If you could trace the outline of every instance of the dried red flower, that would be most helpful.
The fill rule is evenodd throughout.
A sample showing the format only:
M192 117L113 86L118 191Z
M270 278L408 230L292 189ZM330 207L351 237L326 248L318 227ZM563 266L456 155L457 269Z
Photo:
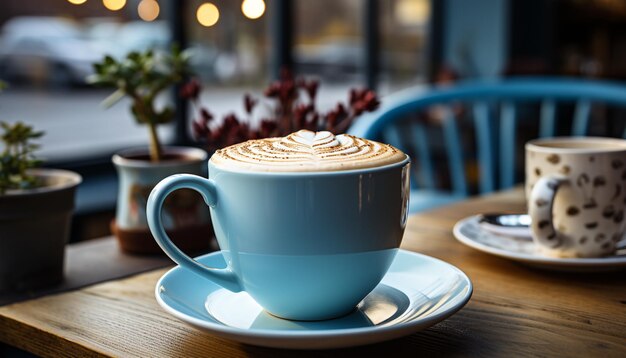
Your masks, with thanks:
M202 107L201 109L200 107L200 112L202 123L206 125L208 123L214 118L213 116L206 108Z
M248 116L247 120L242 120L232 113L225 116L221 124L208 126L213 118L212 114L203 107L196 105L199 94L194 91L200 89L199 83L191 84L184 92L189 95L200 112L200 119L193 123L192 128L196 139L205 142L209 151L211 151L247 140L270 137L284 136L301 129L306 129L314 131L327 130L337 134L345 132L356 118L362 113L373 111L381 104L373 91L365 89L350 89L347 106L340 102L326 114L320 114L315 105L315 101L319 87L319 81L315 79L294 78L293 73L288 70L281 70L280 79L271 83L263 92L266 98L274 102L268 115L260 120L257 126L251 127L249 120L258 101L248 94L244 96L243 102L245 111ZM300 91L305 91L308 101L300 95Z
M244 96L244 106L245 110L248 115L251 115L254 108L258 102L258 100L254 99L251 95L246 93Z
M314 79L307 81L303 81L303 86L307 93L311 101L315 101L317 93L317 91L319 87L319 81Z
M209 130L207 126L202 125L201 123L197 121L193 121L192 124L192 128L195 135L201 137L205 137L209 134Z
M180 96L185 99L194 100L198 98L201 90L201 85L198 79L194 78L192 78L192 79L182 86L180 90Z

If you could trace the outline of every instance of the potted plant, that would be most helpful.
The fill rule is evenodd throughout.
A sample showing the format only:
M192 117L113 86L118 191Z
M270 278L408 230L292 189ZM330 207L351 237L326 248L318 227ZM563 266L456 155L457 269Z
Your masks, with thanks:
M63 275L65 246L68 241L74 205L75 190L81 181L80 175L71 171L52 169L35 169L41 162L34 156L34 152L39 146L32 141L42 136L43 132L34 131L32 127L19 122L12 124L0 122L2 149L0 153L0 292L19 291L41 288L61 282Z
M303 129L314 131L320 131L325 130L337 134L345 133L351 124L363 113L376 110L380 103L375 92L368 89L351 89L348 94L348 100L346 104L339 102L334 108L323 114L317 107L316 100L320 82L316 79L296 78L291 71L283 69L279 79L271 83L264 91L265 102L261 109L265 109L256 122L253 116L259 100L246 93L243 100L246 117L241 118L232 113L226 115L220 123L214 123L214 117L208 109L199 103L200 84L197 80L193 79L182 88L182 96L189 99L194 105L198 113L198 117L192 124L195 137L204 144L210 153L218 149L250 139L285 136L293 132Z
M135 120L148 128L150 142L148 148L135 148L122 151L114 155L112 160L118 172L119 187L116 216L111 225L112 231L118 239L121 248L124 252L139 254L161 254L162 252L152 237L147 225L145 209L148 196L154 185L167 176L179 173L188 173L202 175L206 172L207 153L201 149L186 147L164 147L158 135L157 127L171 121L175 114L170 106L157 107L154 100L164 91L185 78L189 70L188 57L185 52L174 49L168 53L156 53L150 50L143 52L132 52L119 61L109 56L105 57L102 62L94 65L95 73L88 80L93 84L117 87L116 91L103 102L107 107L116 103L125 96L131 100L130 110ZM208 210L198 194L190 190L179 190L168 198L163 212L167 233L184 251L195 252L208 249L210 243L205 239L212 231Z

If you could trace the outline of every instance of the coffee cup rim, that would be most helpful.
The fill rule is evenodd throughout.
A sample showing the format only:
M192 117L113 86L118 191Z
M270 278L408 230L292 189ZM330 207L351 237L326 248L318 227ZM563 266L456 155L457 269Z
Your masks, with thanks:
M528 151L550 153L577 154L588 154L626 152L626 139L610 137L593 137L575 136L573 137L554 137L531 140L525 144L525 149ZM568 144L585 142L586 146L576 147L569 147ZM593 148L594 143L600 147Z
M213 167L221 171L226 172L239 174L265 176L329 176L350 175L368 173L377 172L403 166L410 163L410 156L405 153L405 158L401 161L380 166L347 170L319 171L303 171L299 172L293 171L258 171L227 168L220 166L209 160L209 168Z

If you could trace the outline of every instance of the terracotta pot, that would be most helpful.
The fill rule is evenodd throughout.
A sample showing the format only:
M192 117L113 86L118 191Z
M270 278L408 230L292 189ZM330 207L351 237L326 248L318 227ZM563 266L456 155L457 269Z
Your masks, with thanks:
M75 191L82 179L77 173L63 170L49 169L37 169L30 172L43 181L44 186L35 189L10 191L0 197L0 292L19 291L48 287L61 282L63 275L65 246L69 239L71 221L74 208Z
M120 152L113 156L112 160L118 172L119 184L116 217L111 224L112 231L117 238L122 251L135 254L163 254L149 231L145 214L147 199L153 187L161 180L170 175L184 173L206 176L208 155L202 149L182 147L164 147L164 159L159 162L150 162L147 148L133 149ZM208 252L213 235L208 207L197 192L183 189L172 194L170 199L164 206L163 214L166 230L181 249L188 253Z

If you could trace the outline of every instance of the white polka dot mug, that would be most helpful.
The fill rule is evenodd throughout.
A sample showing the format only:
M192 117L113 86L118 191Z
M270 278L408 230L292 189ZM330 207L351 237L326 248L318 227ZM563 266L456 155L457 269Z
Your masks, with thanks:
M626 206L626 140L610 138L582 137L566 137L535 140L526 144L526 196L528 200L528 210L532 220L531 229L534 241L540 249L542 254L558 257L597 257L609 255L615 252L617 242L622 239L625 229L624 213Z

